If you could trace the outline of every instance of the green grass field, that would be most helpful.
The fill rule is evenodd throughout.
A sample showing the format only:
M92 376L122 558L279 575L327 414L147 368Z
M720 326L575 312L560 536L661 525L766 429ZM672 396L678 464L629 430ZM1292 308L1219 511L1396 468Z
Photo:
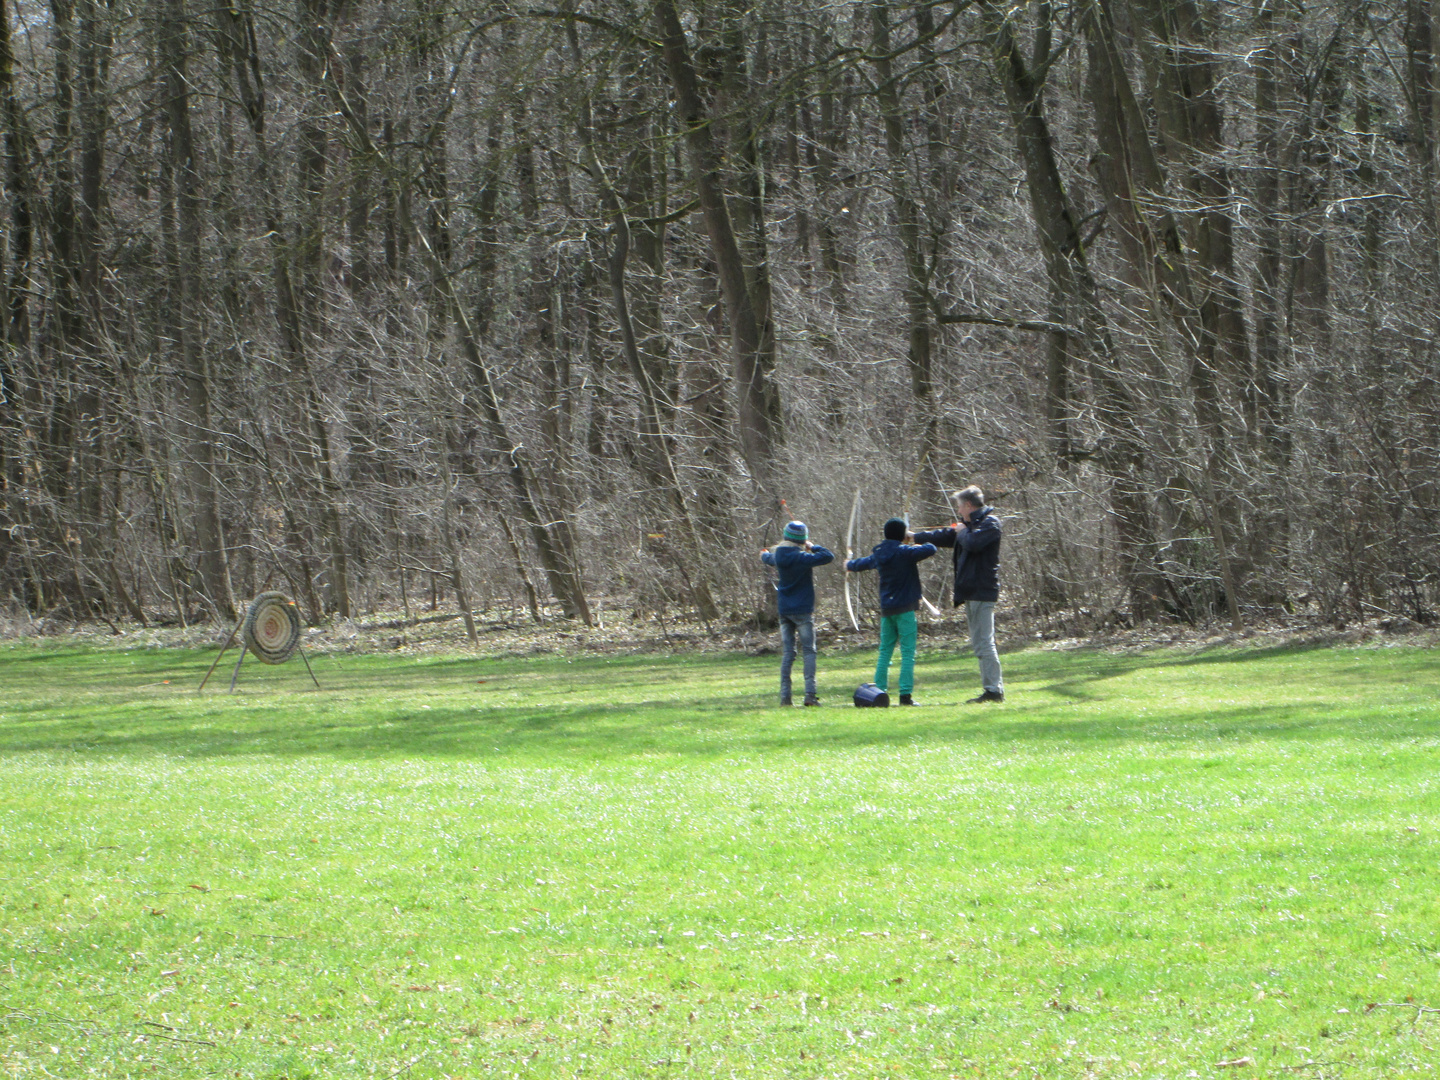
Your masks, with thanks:
M194 690L214 652L110 651L21 643L0 647L0 1068L5 1077L479 1077L483 1076L1046 1077L1386 1077L1433 1072L1440 1058L1440 656L1422 649L1008 654L1006 706L961 707L977 686L972 658L932 652L919 665L916 710L853 710L846 695L869 672L873 653L821 656L823 709L775 709L776 660L729 656L497 659L319 656L317 693L300 666L244 668L238 694Z

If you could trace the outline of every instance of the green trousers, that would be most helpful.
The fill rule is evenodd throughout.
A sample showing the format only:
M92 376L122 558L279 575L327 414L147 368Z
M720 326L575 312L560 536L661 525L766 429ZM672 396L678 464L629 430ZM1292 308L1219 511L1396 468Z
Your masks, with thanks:
M914 667L917 638L917 618L914 610L894 615L881 616L879 654L874 680L877 687L888 692L888 676L890 663L897 640L901 650L901 662L898 692L903 695L912 693L914 684Z

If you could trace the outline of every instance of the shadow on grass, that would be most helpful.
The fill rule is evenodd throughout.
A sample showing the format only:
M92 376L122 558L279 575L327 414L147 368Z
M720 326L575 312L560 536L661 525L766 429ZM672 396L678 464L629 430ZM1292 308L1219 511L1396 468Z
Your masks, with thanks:
M775 660L735 656L490 659L333 656L316 658L323 690L312 691L302 666L242 672L242 695L192 691L215 652L111 654L56 651L32 656L0 656L0 753L59 751L89 755L169 755L204 758L259 754L347 759L417 756L482 761L512 759L571 763L621 758L698 759L933 744L1024 745L1044 748L1134 742L1231 745L1254 738L1302 741L1353 736L1370 740L1427 737L1434 732L1435 702L1361 702L1350 691L1368 659L1335 652L1321 665L1290 649L1193 656L1118 656L1088 652L1011 654L1006 674L1025 689L1004 707L933 706L915 710L857 710L843 705L817 710L768 709ZM1110 695L1101 683L1137 672L1217 665L1197 686L1266 677L1246 667L1260 659L1281 664L1271 677L1313 691L1307 701L1160 708L1147 699L1143 683ZM949 668L969 657L932 653L920 665L921 678L955 679ZM603 697L605 701L499 701L492 684L511 696ZM860 667L871 653L834 657L835 669ZM1417 674L1434 670L1428 657L1415 656L1404 663ZM473 701L455 703L458 693L474 694ZM1317 684L1329 701L1313 701Z
M124 725L91 724L82 720L17 726L0 734L0 753L58 751L100 756L160 754L199 758L262 754L281 757L328 756L343 759L418 757L476 760L522 759L557 763L643 757L673 760L731 758L774 753L820 752L921 745L966 744L995 748L1005 744L1055 749L1123 743L1234 745L1259 738L1298 742L1353 736L1373 740L1420 738L1434 733L1434 717L1379 721L1355 709L1345 714L1280 705L1237 707L1218 712L1192 710L1149 719L1091 718L1068 720L1028 716L1019 711L935 709L926 717L894 710L808 712L804 724L775 711L757 710L736 702L685 711L671 705L581 706L401 710L383 720L334 718L280 721L274 716L238 718L228 731L209 724L194 726L160 716L131 716Z

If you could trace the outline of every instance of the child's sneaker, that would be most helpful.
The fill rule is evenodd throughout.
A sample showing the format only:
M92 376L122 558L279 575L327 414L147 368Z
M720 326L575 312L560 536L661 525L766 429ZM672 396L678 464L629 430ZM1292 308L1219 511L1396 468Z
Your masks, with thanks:
M817 694L807 694L804 699L803 704L805 706L819 706L820 704Z
M901 694L899 698L899 705L904 706L914 706L917 704L913 699L911 694Z

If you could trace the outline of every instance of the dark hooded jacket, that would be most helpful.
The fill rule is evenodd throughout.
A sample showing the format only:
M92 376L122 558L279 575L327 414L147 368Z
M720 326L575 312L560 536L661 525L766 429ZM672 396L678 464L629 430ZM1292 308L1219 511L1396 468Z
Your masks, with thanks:
M1001 523L991 507L986 506L973 513L969 523L915 534L916 541L954 549L954 602L957 606L968 601L997 601L999 597L999 580L1001 537Z
M803 546L789 541L781 541L770 551L762 553L762 562L778 569L778 581L776 585L778 614L784 616L800 616L814 613L815 604L812 568L833 562L835 555L825 548L812 542L812 550L807 552Z
M936 553L936 546L929 543L908 545L898 540L887 539L873 548L871 555L849 560L845 565L847 570L856 572L876 568L879 572L879 596L882 615L894 615L917 610L923 593L917 564Z

